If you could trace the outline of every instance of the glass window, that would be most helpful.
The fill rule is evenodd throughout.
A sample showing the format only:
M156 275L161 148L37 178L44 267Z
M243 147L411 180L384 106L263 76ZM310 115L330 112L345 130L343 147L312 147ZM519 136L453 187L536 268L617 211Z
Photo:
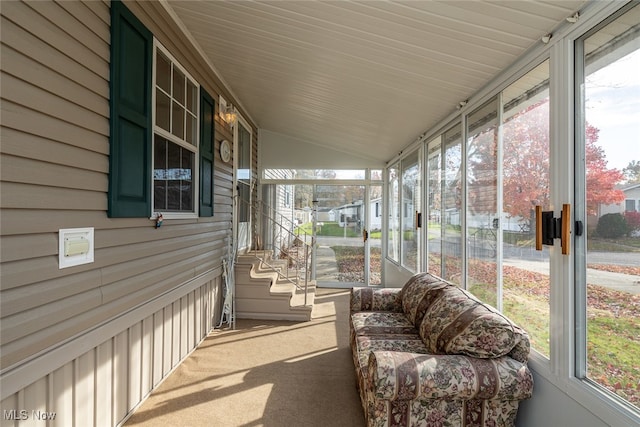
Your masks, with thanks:
M443 269L443 278L457 284L461 284L462 274L462 238L461 229L462 197L462 151L461 126L459 122L443 134L444 150L443 187L443 225L444 229L442 243Z
M419 156L419 149L402 160L402 197L403 209L401 221L402 222L401 247L402 265L412 272L417 272L419 264L419 233L420 229L417 226L417 218L421 203L420 167Z
M549 345L550 303L549 249L544 245L542 251L535 251L535 205L541 205L545 211L550 209L549 144L550 127L549 104L549 60L540 64L504 90L502 96L503 107L502 126L502 159L501 163L502 214L498 225L502 235L502 288L501 305L503 312L518 324L526 328L533 348L547 358L550 353Z
M182 71L176 61L162 48L158 45L155 52L155 117L153 159L153 210L173 213L196 213L195 203L197 187L194 183L197 175L197 164L196 160L197 151L199 110L198 85Z
M237 167L238 181L238 187L240 200L239 221L243 223L249 222L249 217L251 198L251 135L249 130L239 122L238 129L238 163Z
M399 165L396 164L388 168L388 187L389 213L388 234L387 257L394 261L399 262L400 260L399 256L400 254L400 238L399 234L400 226L400 204L399 181Z
M579 277L576 287L582 296L577 302L578 325L586 325L578 352L578 376L640 408L640 391L638 387L640 344L640 307L636 283L640 267L639 236L628 228L633 220L623 212L625 197L625 177L622 172L630 163L640 160L640 34L640 6L636 5L576 43L577 80L582 98L578 99L583 114L577 126L576 150L584 160L581 166L584 171L584 189L578 187L576 193L582 196L580 210L586 219L586 248L576 255ZM615 280L610 276L602 275L615 273ZM604 208L618 206L613 211ZM586 303L586 311L579 310Z
M443 229L441 225L442 211L442 157L441 152L442 148L440 135L428 144L427 185L427 222L426 229L427 235L428 267L428 271L437 276L442 276L442 267L441 246Z
M467 119L467 242L468 260L467 288L482 300L499 309L498 291L497 234L499 225L498 204L498 99L494 98L470 114Z

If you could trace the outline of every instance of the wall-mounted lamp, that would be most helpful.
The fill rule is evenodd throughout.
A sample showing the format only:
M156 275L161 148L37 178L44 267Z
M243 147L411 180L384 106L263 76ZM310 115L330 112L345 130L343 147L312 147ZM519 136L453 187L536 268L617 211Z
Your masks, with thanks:
M221 95L219 98L219 115L222 120L231 126L233 126L237 119L237 113L234 107L231 103L227 103L227 102Z
M459 102L456 107L457 110L459 110L466 106L468 104L468 100L464 100L464 101Z
M228 104L225 109L221 111L221 118L227 123L232 126L234 125L237 119L237 114L233 105L229 104Z
M552 37L552 34L550 33L545 35L541 38L542 43L547 44L549 43Z

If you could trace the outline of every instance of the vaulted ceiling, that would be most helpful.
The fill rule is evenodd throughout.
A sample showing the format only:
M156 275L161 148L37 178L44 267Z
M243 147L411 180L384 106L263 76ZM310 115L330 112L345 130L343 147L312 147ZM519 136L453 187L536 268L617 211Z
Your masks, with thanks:
M402 148L455 111L457 104L470 97L586 3L582 0L430 1L255 1L233 0L200 1L168 0L169 5L238 99L244 111L263 129L289 138L380 161L389 160Z

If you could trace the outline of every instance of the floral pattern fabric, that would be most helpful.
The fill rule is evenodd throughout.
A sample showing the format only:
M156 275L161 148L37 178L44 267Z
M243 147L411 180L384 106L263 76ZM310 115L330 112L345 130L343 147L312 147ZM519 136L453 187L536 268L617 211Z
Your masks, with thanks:
M495 309L480 302L472 295L456 286L428 273L421 273L412 277L402 289L356 288L352 290L350 331L351 344L361 400L368 426L384 427L395 426L472 426L489 427L514 425L519 401L531 397L534 381L526 365L530 348L527 333Z
M350 306L351 312L364 311L381 311L402 312L401 297L402 288L361 288L353 288L350 297Z

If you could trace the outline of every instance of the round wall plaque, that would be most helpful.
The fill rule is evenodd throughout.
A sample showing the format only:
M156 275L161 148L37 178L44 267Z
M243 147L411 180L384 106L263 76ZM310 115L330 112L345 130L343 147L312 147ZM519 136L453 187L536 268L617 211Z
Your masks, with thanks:
M221 158L225 163L230 161L231 157L231 149L229 141L225 140L222 140L220 144L220 154Z

